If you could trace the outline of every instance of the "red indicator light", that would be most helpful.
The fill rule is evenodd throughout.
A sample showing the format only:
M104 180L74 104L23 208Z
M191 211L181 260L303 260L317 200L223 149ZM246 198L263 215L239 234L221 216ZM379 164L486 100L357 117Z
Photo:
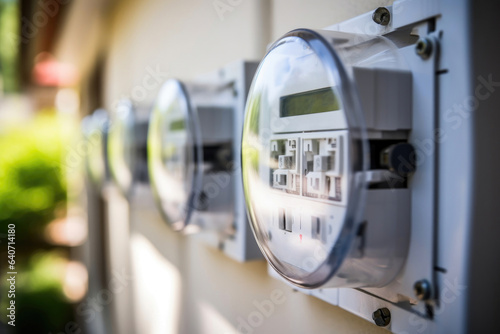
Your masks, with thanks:
M302 234L299 235L300 239L300 242L302 242Z

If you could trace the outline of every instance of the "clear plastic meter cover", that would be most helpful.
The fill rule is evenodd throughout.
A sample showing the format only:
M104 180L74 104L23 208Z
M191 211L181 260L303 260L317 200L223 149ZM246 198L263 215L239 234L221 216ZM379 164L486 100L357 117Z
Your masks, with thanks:
M88 151L86 161L86 168L91 179L95 184L100 185L103 183L106 177L107 168L106 159L106 141L109 122L109 117L107 111L103 109L97 109L93 114L86 117L82 120L82 130L83 134L86 138Z
M131 190L134 176L135 142L134 140L135 136L134 132L135 118L133 107L131 101L127 100L121 100L118 104L112 116L112 122L109 130L108 141L109 166L111 175L122 192L127 196Z
M150 179L157 203L165 219L174 230L182 230L188 223L193 210L195 196L193 190L199 188L201 173L200 167L201 149L199 134L194 114L187 91L181 82L172 79L166 82L161 89L151 115L148 136L148 160Z
M252 85L247 102L242 147L242 164L244 188L251 225L258 243L271 266L286 279L299 286L309 288L322 286L336 274L350 250L351 245L363 216L365 191L364 172L368 167L369 150L360 103L352 77L352 67L371 64L377 59L384 58L387 46L383 39L327 31L295 30L284 36L271 47L260 65Z

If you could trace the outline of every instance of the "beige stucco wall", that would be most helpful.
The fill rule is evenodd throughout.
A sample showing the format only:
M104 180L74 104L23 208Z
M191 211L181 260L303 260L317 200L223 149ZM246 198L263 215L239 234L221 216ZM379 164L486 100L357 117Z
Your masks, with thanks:
M273 311L261 321L259 326L244 329L242 333L377 333L383 331L370 323L336 307L297 292L268 276L265 261L260 261L242 264L229 259L216 250L210 249L192 237L185 237L172 233L160 219L147 189L141 189L132 200L129 249L122 254L130 253L133 276L133 305L134 321L118 323L120 333L211 333L224 334L235 333L243 318L249 320L258 310L256 305L277 296L281 303L273 303ZM153 81L144 81L149 72L157 70L166 75L186 79L211 70L237 59L260 59L264 53L267 44L290 29L302 27L318 28L335 23L392 2L381 0L308 0L222 0L236 5L220 17L214 7L214 0L143 0L122 2L113 9L112 19L108 22L110 37L106 39L105 103L108 108L123 95L131 95L140 104L151 104L160 86Z

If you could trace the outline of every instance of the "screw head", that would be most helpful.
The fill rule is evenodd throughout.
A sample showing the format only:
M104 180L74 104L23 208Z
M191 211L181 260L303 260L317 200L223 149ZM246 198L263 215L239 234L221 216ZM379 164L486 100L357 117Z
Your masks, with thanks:
M415 283L414 286L414 292L416 297L420 300L428 300L431 296L431 286L430 282L424 279L425 280L420 280Z
M383 7L378 7L374 12L372 16L373 21L378 24L380 25L387 26L391 20L391 16L390 12L387 8Z
M389 325L391 320L391 313L389 309L387 308L381 308L377 310L372 314L372 318L377 326L381 327L385 327Z
M428 38L422 38L417 41L415 49L417 54L418 55L423 59L428 59L432 53L432 43L430 39Z

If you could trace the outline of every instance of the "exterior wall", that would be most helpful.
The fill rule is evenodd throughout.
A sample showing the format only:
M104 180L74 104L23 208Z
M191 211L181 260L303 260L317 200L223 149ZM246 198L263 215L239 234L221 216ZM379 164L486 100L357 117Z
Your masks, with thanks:
M219 252L204 245L193 236L187 237L172 233L162 221L155 207L148 189L141 187L130 203L130 242L128 246L120 242L115 245L125 254L130 253L133 282L133 308L134 320L116 325L119 333L236 333L237 329L244 333L377 333L383 330L345 311L298 292L268 276L265 260L241 264L227 258ZM111 34L107 42L104 90L105 106L109 108L123 95L131 95L138 104L146 106L151 104L159 88L159 82L147 78L149 72L161 71L159 81L172 77L186 79L215 69L237 59L260 59L264 54L267 45L287 31L299 27L320 28L374 9L381 5L387 5L391 1L375 0L352 1L348 0L313 0L309 1L287 0L197 0L191 1L169 0L160 1L145 0L120 2L113 9L112 20L107 23ZM219 15L213 6L219 2L234 4L229 11Z
M139 188L132 202L130 251L132 255L133 284L136 333L200 333L204 334L297 333L386 333L388 332L354 315L320 300L296 291L267 274L267 266L265 260L239 263L226 257L220 252L203 244L193 236L181 236L171 231L161 220L148 188ZM125 328L118 323L119 333L133 333Z
M268 41L269 4L267 0L242 1L230 11L217 13L211 1L204 0L184 1L148 1L133 1L117 6L111 28L112 33L109 45L106 73L106 104L110 105L122 95L131 95L137 102L150 103L155 97L160 85L143 85L149 70L156 70L162 73L162 80L171 77L186 79L215 69L235 60L243 58L250 59L261 59ZM146 91L145 97L140 93Z

